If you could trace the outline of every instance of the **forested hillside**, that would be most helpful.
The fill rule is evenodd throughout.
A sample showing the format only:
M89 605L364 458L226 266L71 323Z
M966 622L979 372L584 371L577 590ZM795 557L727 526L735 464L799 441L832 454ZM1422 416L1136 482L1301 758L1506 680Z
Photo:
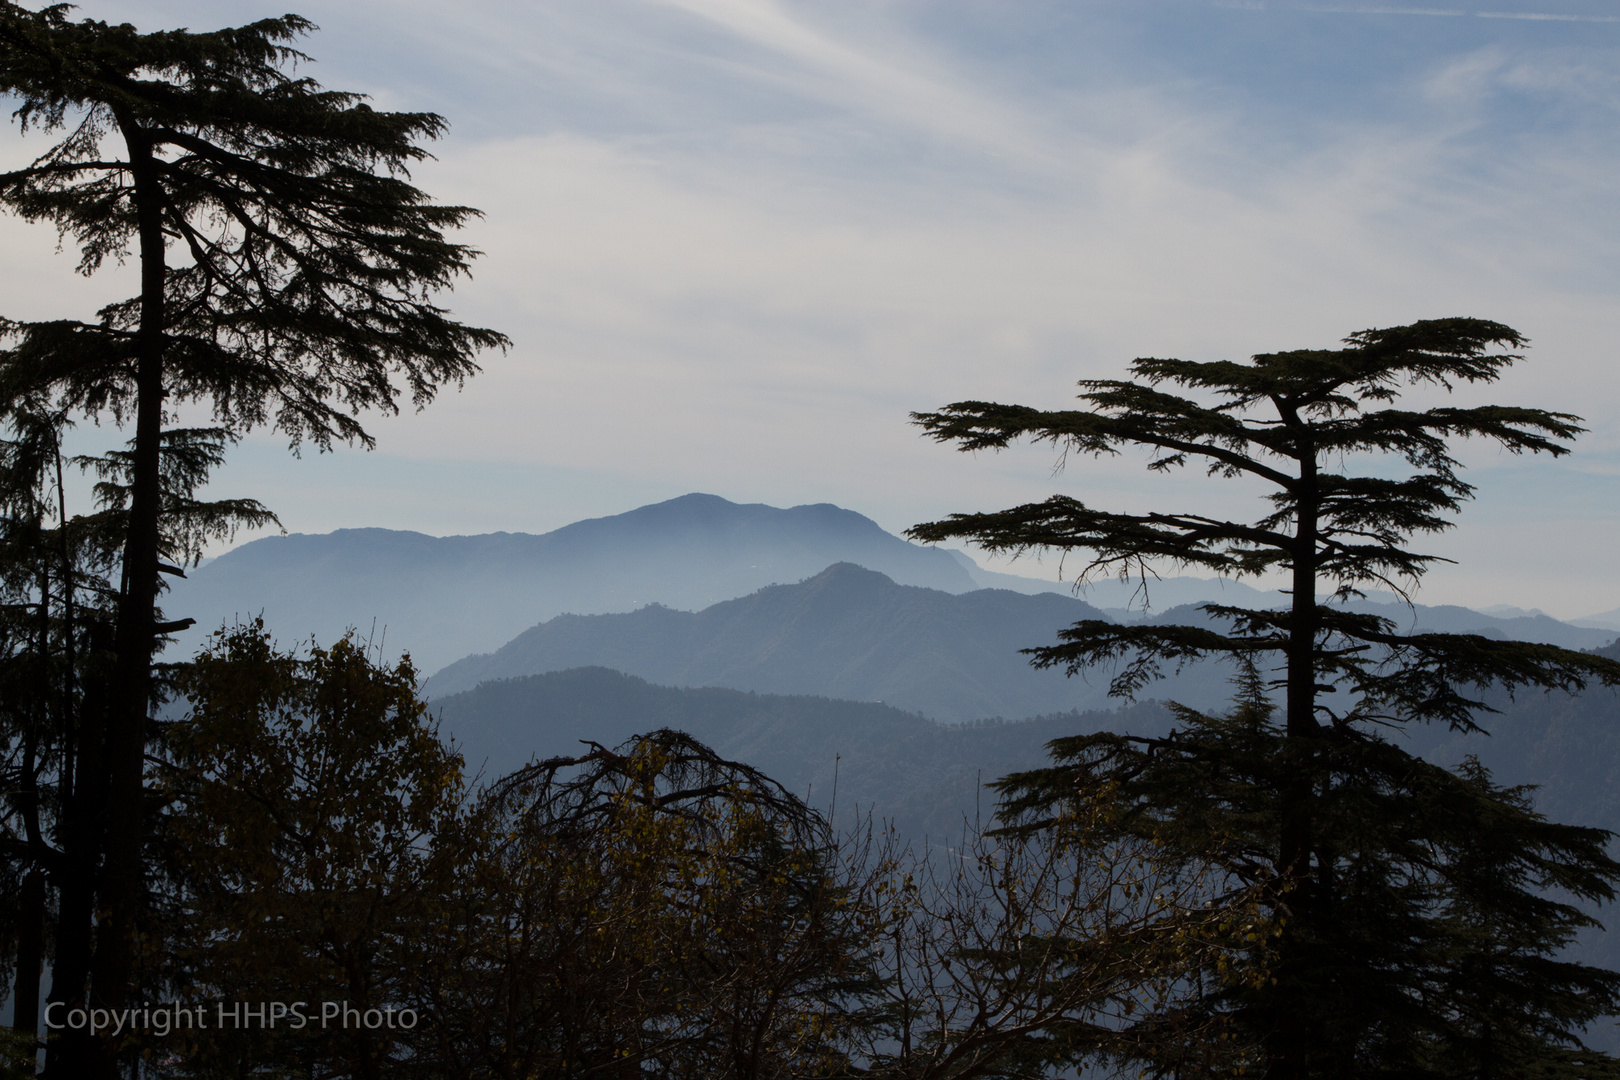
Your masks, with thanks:
M493 778L537 758L581 753L586 740L611 747L638 732L667 727L687 732L725 756L757 767L820 809L831 810L835 785L840 824L849 825L851 812L871 810L912 837L953 838L979 809L988 817L994 800L981 786L1009 772L1041 765L1049 739L1124 723L1142 733L1164 729L1169 713L1154 702L1124 710L1061 714L1003 722L947 726L887 705L819 697L760 694L719 688L677 689L602 668L577 669L489 683L435 702L448 732L466 756L469 770Z
M669 686L718 686L780 694L808 694L885 703L947 722L1107 707L1107 678L1066 679L1060 671L1034 671L1019 650L1047 640L1077 619L1107 617L1080 600L1057 594L1025 595L1002 590L982 590L959 595L897 584L879 573L840 563L802 583L774 587L691 614L660 607L619 615L559 617L523 633L494 654L466 658L430 678L424 692L435 698L471 688L483 681L591 665L609 667ZM1224 690L1223 676L1206 677L1207 686L1177 686L1179 695L1213 704Z
M848 827L861 812L892 823L907 838L947 844L959 841L964 820L993 813L996 797L982 785L1011 772L1043 766L1051 739L1108 730L1147 736L1162 734L1172 723L1170 712L1155 700L1120 709L1070 712L999 722L947 726L887 705L817 697L669 687L601 668L584 668L492 682L434 701L448 732L467 756L469 770L494 778L534 758L583 753L584 740L610 746L640 731L662 726L686 731L731 759L751 763L824 810L832 808L835 779L839 826ZM1551 820L1620 831L1620 693L1599 688L1574 697L1537 693L1493 700L1499 712L1481 717L1485 734L1463 735L1435 726L1409 728L1402 741L1415 753L1448 766L1474 755L1505 785L1533 785L1535 807ZM1590 964L1620 967L1620 933L1584 931L1574 953ZM1598 1046L1620 1045L1606 1028L1592 1035ZM1620 909L1598 910L1605 924L1616 926Z

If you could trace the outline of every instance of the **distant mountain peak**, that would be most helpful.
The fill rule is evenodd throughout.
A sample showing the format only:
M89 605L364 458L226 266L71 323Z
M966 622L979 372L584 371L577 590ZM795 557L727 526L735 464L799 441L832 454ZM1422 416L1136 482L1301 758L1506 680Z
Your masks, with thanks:
M846 582L857 583L865 587L885 585L898 587L892 578L880 572L846 561L842 561L829 566L824 570L800 583L811 587L822 587L828 584L837 584Z
M165 608L198 619L197 639L238 612L263 610L270 631L284 638L335 639L347 626L376 624L388 629L388 641L410 651L426 671L463 656L493 650L530 626L564 612L591 614L632 611L653 603L688 612L754 593L767 585L801 581L839 562L862 565L900 583L962 594L977 587L970 572L947 552L894 537L865 515L827 503L804 504L785 509L695 492L614 515L578 521L544 534L504 533L446 537L372 527L259 539L227 553L176 586Z
M1081 600L1050 593L1026 595L1000 589L960 593L896 583L889 575L841 560L794 584L779 584L690 613L659 613L649 607L630 613L552 619L527 630L493 653L467 657L435 673L423 691L437 698L499 679L583 666L603 666L669 685L705 685L774 693L805 693L883 702L951 721L1067 710L1083 703L1102 702L1106 686L1065 679L1061 672L1033 670L1019 649L1048 642L1073 621L1104 616Z
M528 628L565 612L587 615L630 612L654 603L689 613L782 585L829 575L814 585L829 598L860 591L925 602L908 588L961 595L983 587L1063 600L1065 585L979 570L963 553L907 542L860 513L823 502L780 508L694 492L615 515L579 521L544 534L502 533L438 537L410 531L363 528L262 538L230 551L176 582L164 605L172 617L193 617L198 625L178 638L178 653L198 646L209 632L241 613L262 613L271 632L284 640L334 640L351 626L376 627L391 647L410 651L423 670L435 670L461 657L494 651ZM1243 585L1177 578L1153 583L1154 611L1216 598L1263 607L1273 598ZM1600 645L1613 635L1539 620L1497 620L1510 635L1574 646ZM1104 610L1126 602L1132 583L1103 582L1080 597ZM1489 616L1436 611L1465 632L1493 623ZM866 573L881 574L887 581L871 584Z

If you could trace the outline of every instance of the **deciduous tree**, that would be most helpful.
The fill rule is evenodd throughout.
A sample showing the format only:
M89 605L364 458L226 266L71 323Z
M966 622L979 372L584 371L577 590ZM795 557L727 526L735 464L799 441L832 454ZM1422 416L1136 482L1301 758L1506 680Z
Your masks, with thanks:
M460 847L467 861L458 876L468 885L450 899L435 931L425 938L423 1007L439 1020L420 1049L420 1058L447 1070L470 1064L480 1075L722 1077L744 1080L847 1074L852 1028L862 1022L864 1002L874 995L875 907L842 872L830 827L818 813L755 769L720 757L682 733L660 729L612 749L594 746L580 756L539 761L490 785L470 811Z
M872 1075L917 1080L981 1077L1040 1080L1084 1067L1132 1060L1142 1042L1151 1042L1160 1060L1213 1074L1234 1072L1253 1058L1254 1046L1218 1011L1198 1007L1212 986L1232 990L1263 985L1270 977L1272 921L1262 909L1262 890L1233 878L1219 860L1166 846L1151 830L1123 828L1119 805L1102 799L1066 799L1038 809L1008 807L1005 828L986 833L966 827L957 846L886 854L875 878L855 874L882 909L878 971L884 976L881 1003L857 1033Z
M351 635L329 647L285 652L256 624L220 632L179 678L190 709L163 732L168 753L161 786L166 802L159 839L170 886L162 920L160 966L171 1001L307 1002L310 1024L249 1022L146 1039L154 1058L178 1061L187 1076L232 1076L269 1067L305 1074L370 1078L399 1073L399 1060L411 1057L420 1015L406 1028L391 1017L410 1003L420 951L446 898L461 888L444 848L456 835L464 794L460 757L443 742L416 691L417 676L408 659L382 665ZM361 1020L319 1016L322 1002L344 1002ZM375 1008L376 1027L362 1019Z

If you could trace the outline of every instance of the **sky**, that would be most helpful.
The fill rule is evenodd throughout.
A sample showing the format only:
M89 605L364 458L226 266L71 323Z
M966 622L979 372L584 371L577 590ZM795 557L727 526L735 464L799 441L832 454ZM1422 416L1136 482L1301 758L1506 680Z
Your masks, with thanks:
M1460 449L1477 496L1452 530L1419 545L1456 562L1428 575L1421 602L1534 607L1567 619L1620 608L1620 572L1611 540L1620 511L1620 209L1620 4L1609 0L1480 0L1484 4L1165 0L874 0L572 0L319 0L297 9L318 24L302 73L388 108L440 112L452 127L414 179L436 198L484 211L461 238L485 253L447 302L460 319L507 332L513 349L482 357L483 373L420 412L368 420L378 449L290 456L284 438L260 432L239 446L211 490L263 499L293 533L375 526L444 534L543 530L694 491L780 506L831 501L895 531L954 512L993 510L1061 492L1113 510L1190 509L1249 517L1258 491L1232 482L1145 474L1139 455L1056 466L1050 447L968 457L919 437L907 414L968 398L1065 408L1077 379L1118 377L1137 355L1213 359L1332 345L1354 330L1459 314L1507 322L1533 341L1527 359L1493 387L1459 393L1457 404L1514 403L1579 413L1590 430L1563 459L1512 457L1484 444ZM81 317L132 290L118 272L78 280L49 228L0 219L0 315ZM85 0L80 14L150 28L210 29L281 12L238 0ZM0 139L0 165L24 162L44 146L11 130ZM1026 558L1010 569L1050 577L1057 563Z

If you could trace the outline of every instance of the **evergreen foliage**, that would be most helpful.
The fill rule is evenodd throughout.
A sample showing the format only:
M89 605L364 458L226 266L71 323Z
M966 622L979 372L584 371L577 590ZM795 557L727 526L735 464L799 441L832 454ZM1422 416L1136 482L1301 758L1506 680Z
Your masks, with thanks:
M419 407L474 372L477 351L507 344L502 334L455 322L432 298L466 271L476 252L445 237L476 212L435 203L409 182L408 169L446 125L436 114L376 112L355 94L331 91L289 71L305 57L289 44L313 25L292 15L210 33L140 32L130 26L68 19L66 4L33 10L0 0L0 92L14 100L20 128L62 133L58 142L28 167L0 176L0 205L30 221L48 221L79 248L79 273L132 258L139 267L139 295L103 307L95 320L0 321L0 404L9 416L110 419L134 429L131 447L104 459L101 496L117 534L111 637L96 650L108 659L87 686L69 751L79 827L64 827L59 858L38 862L59 900L52 999L115 1008L136 988L139 932L150 894L148 756L155 733L150 710L165 695L152 661L163 633L187 624L159 620L160 573L177 572L164 556L199 535L165 532L165 519L220 459L221 447L251 427L269 425L299 443L372 442L356 415L365 409L397 410L402 398ZM51 1074L111 1075L116 1047L69 1037L52 1045ZM187 402L212 412L213 430L166 431ZM263 508L244 502L217 507L225 521L265 522Z
M41 1011L35 987L48 956L56 987L65 973L84 972L92 962L88 934L62 933L93 918L93 866L76 857L98 842L106 811L105 705L119 592L117 581L121 545L126 532L130 455L125 450L98 457L65 457L61 444L68 421L59 413L37 413L26 402L4 413L0 452L0 724L4 750L4 801L0 805L0 853L9 868L5 956L12 972L14 1027L31 1044ZM206 538L226 536L239 525L275 522L269 512L252 500L206 501L195 492L224 448L216 430L171 431L161 484L160 555L181 565L195 561ZM69 514L65 476L76 470L95 474L98 507L90 514ZM167 686L173 669L161 668L158 677Z
M1222 717L1179 708L1177 730L1163 739L1101 733L1055 740L1052 767L1002 779L1003 817L1015 835L1040 834L1079 812L1108 820L1102 836L1153 843L1169 859L1218 865L1227 885L1215 902L1274 894L1281 791L1302 770L1315 780L1313 819L1317 879L1310 908L1288 900L1271 909L1269 922L1227 920L1225 943L1237 955L1271 952L1265 981L1234 980L1222 952L1182 975L1206 990L1171 1016L1156 1012L1132 1023L1117 1056L1154 1075L1209 1075L1188 1060L1186 1046L1164 1038L1167 1023L1218 1033L1247 1050L1238 1059L1264 1069L1263 1037L1279 1013L1303 1018L1310 1031L1303 1067L1310 1076L1620 1076L1604 1055L1582 1052L1570 1036L1620 1005L1620 975L1557 957L1580 928L1597 925L1584 906L1611 898L1620 867L1608 854L1608 832L1551 823L1535 812L1527 789L1503 789L1472 759L1455 772L1423 761L1366 731L1332 728L1304 763L1274 720L1270 703L1255 695Z
M1446 775L1416 760L1381 736L1386 727L1422 721L1473 731L1486 687L1575 689L1620 682L1620 664L1591 654L1472 635L1398 634L1392 621L1336 606L1374 584L1406 596L1437 558L1408 547L1413 536L1444 531L1470 493L1450 442L1474 436L1514 452L1565 453L1580 419L1568 414L1508 406L1401 408L1402 392L1492 382L1517 359L1525 339L1503 324L1457 317L1353 334L1342 349L1259 354L1246 363L1137 359L1131 380L1084 380L1079 410L1053 411L968 401L914 417L929 435L967 450L998 449L1024 437L1091 457L1145 447L1154 473L1200 464L1211 478L1250 478L1270 487L1262 513L1250 520L1180 512L1112 514L1065 496L996 513L958 515L911 530L918 540L970 539L992 550L1058 549L1086 552L1089 574L1115 573L1147 583L1156 565L1192 566L1236 577L1282 572L1291 584L1291 606L1277 611L1206 604L1213 626L1077 624L1057 644L1029 649L1035 664L1075 671L1116 661L1112 692L1131 696L1173 666L1209 656L1233 660L1246 681L1242 704L1226 721L1184 712L1181 730L1167 739L1142 742L1104 737L1056 743L1056 771L1011 778L1001 788L1018 828L1040 827L1042 811L1102 799L1116 805L1125 835L1152 824L1190 857L1227 864L1235 882L1262 887L1276 932L1272 988L1239 994L1217 983L1204 1007L1224 1011L1255 1046L1265 1076L1563 1074L1582 1024L1617 1007L1615 975L1550 959L1587 916L1538 892L1552 887L1584 900L1609 900L1620 869L1605 853L1607 834L1555 827L1537 819L1523 791L1498 789L1477 765ZM1365 454L1405 463L1405 476L1335 472ZM1162 1072L1180 1072L1145 1045L1137 1057ZM1281 692L1281 723L1272 724L1264 696Z

